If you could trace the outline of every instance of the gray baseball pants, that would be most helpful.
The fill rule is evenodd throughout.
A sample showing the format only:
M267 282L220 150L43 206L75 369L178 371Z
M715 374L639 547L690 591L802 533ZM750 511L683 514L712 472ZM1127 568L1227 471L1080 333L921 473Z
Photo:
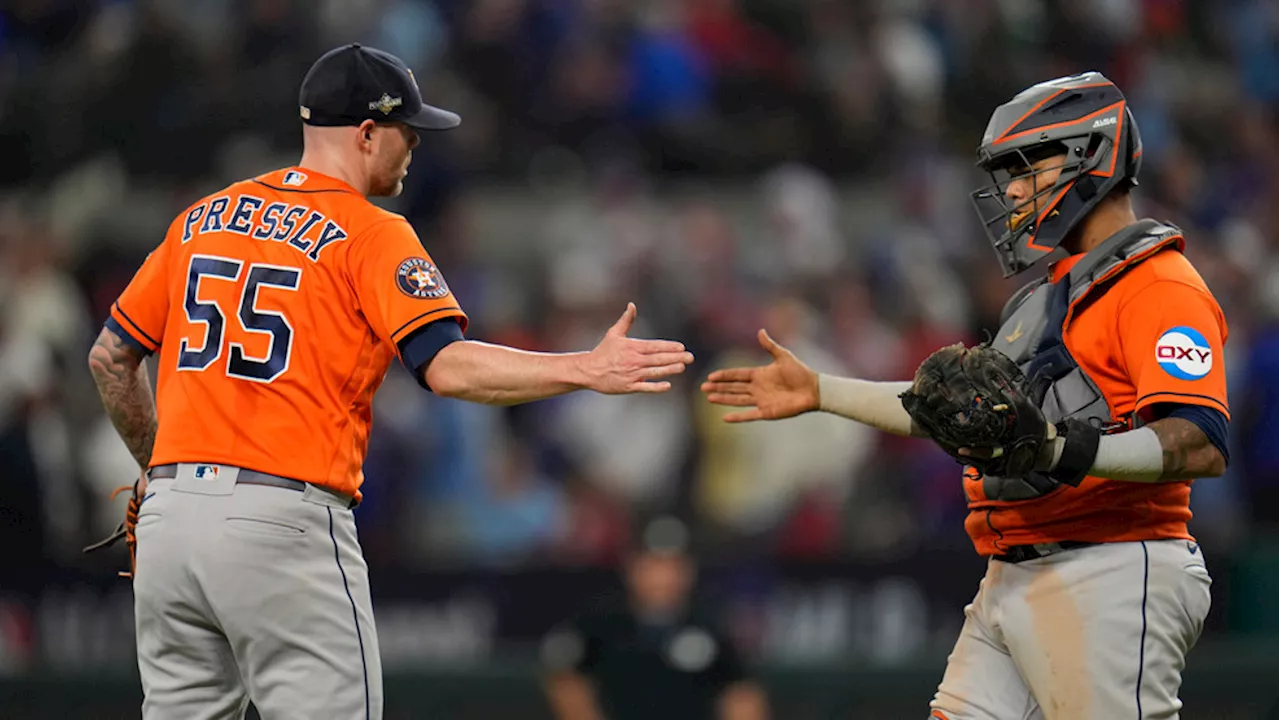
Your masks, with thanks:
M174 478L152 480L141 508L137 532L137 570L134 582L137 649L144 696L143 720L217 720L242 718L251 700L264 720L375 720L382 717L383 701L380 661L366 566L347 498L308 484L305 490L237 483L240 469L224 465L179 464Z
M1182 539L1111 543L1065 551L1015 564L992 559L974 601L966 607L964 624L931 707L930 717L947 720L1175 720L1182 707L1178 695L1187 654L1197 641L1210 607L1210 578L1199 545Z

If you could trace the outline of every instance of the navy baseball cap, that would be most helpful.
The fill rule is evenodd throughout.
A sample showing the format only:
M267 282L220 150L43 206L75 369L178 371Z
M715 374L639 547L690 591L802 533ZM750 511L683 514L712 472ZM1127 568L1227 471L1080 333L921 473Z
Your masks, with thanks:
M457 114L425 104L412 72L402 60L387 52L353 43L328 51L316 61L303 79L300 92L300 116L305 123L316 126L355 126L366 120L381 122L402 122L419 130L444 130L459 126L461 119Z

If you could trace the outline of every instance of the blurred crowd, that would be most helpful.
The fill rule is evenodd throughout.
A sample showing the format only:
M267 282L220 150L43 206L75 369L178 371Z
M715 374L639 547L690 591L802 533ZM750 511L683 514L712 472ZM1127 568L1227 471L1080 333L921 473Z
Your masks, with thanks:
M534 350L588 349L631 299L641 310L636 333L684 340L699 360L670 394L632 398L579 394L519 408L495 409L430 396L395 366L378 398L359 525L370 562L430 566L610 563L622 552L632 517L655 509L691 519L707 554L800 559L902 555L925 548L966 545L957 465L934 448L819 414L771 424L729 426L699 395L697 383L714 367L766 361L754 339L760 326L816 369L872 379L905 379L936 346L993 332L1004 300L1028 277L1003 279L967 199L979 182L972 156L990 111L1029 83L1094 68L1119 83L1131 102L1146 145L1138 214L1172 221L1186 230L1189 254L1224 308L1231 330L1226 350L1233 415L1230 472L1194 485L1195 534L1230 549L1275 536L1277 497L1277 8L1265 0L213 0L13 0L0 13L0 530L7 547L41 548L17 562L75 563L82 542L114 526L122 506L106 496L135 470L102 411L83 359L114 298L179 209L236 179L296 162L300 146L296 89L309 64L328 47L357 40L397 53L411 65L428 100L463 115L460 129L428 137L416 154L404 195L386 204L409 218L471 317L471 336Z

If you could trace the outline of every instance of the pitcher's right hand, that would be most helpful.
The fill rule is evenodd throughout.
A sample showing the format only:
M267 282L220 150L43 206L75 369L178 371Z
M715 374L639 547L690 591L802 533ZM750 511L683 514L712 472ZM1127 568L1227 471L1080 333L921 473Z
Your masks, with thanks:
M583 357L582 367L586 377L585 387L604 394L625 394L641 392L658 393L670 390L671 383L663 379L681 373L694 359L681 342L630 338L627 334L636 316L636 306L629 302L624 313L607 332L598 345Z

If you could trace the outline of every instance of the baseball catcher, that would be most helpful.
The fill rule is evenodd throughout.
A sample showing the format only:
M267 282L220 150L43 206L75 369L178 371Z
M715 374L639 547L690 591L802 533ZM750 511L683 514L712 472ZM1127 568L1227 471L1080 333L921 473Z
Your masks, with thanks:
M969 511L964 527L979 554L989 558L987 575L974 598L929 710L932 718L1177 718L1182 671L1211 606L1210 577L1200 545L1189 531L1191 482L1223 474L1229 457L1229 411L1223 347L1228 333L1224 312L1184 253L1187 241L1179 227L1136 215L1130 193L1137 186L1143 151L1135 118L1122 91L1100 73L1088 72L1036 83L994 110L977 151L977 167L991 179L970 194L1005 278L1045 261L1048 266L1008 300L992 340L976 347L955 345L938 350L921 364L911 382L875 381L816 373L760 330L760 344L773 358L768 365L716 370L701 387L710 402L735 408L724 421L781 420L814 410L837 414L896 435L929 438L967 468L960 481Z

